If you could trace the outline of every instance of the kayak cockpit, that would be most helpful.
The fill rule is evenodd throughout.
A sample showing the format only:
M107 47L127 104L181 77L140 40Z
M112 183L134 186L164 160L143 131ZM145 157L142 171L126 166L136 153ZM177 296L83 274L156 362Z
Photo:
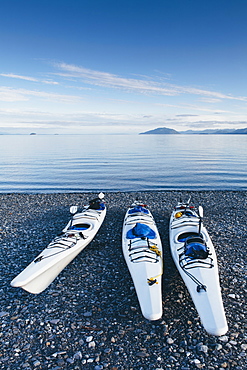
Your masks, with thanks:
M192 237L199 237L199 234L196 232L185 232L181 234L178 234L177 239L176 237L177 242L185 242L187 238Z
M140 213L149 214L148 208L147 210L143 205L137 205L135 206L134 207L129 209L128 213L129 215L132 214Z
M72 227L69 227L69 230L75 230L79 231L84 230L88 230L92 229L92 224L85 223L81 223L77 224L77 223L73 225L70 226Z

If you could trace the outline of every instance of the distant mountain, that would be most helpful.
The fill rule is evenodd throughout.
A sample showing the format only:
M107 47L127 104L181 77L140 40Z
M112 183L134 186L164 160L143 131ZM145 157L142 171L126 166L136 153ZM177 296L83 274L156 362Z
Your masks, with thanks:
M159 128L158 128L141 133L139 134L205 134L203 135L212 134L247 134L247 128L239 129L220 129L216 130L210 129L200 131L194 130L180 131L180 132L169 128L163 127Z
M243 128L245 129L238 129L233 132L233 134L247 134L247 128Z
M209 129L201 131L188 130L180 133L187 134L247 134L247 128L243 128L245 129L216 129L218 130Z
M179 132L173 129L168 128L164 127L160 128L158 128L141 133L139 134L179 134Z

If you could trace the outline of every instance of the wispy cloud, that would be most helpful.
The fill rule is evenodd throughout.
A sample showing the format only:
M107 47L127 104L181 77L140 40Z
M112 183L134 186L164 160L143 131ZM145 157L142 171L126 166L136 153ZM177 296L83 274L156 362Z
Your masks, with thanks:
M45 84L58 85L59 83L55 81L51 80L46 80L38 79L33 77L20 75L11 73L0 73L0 76L5 77L17 79L28 81L35 82L40 82Z
M110 73L97 71L63 63L57 63L54 65L64 72L55 73L60 76L66 77L70 77L82 79L88 84L98 86L112 88L116 88L126 90L130 92L137 92L142 94L153 93L159 93L163 95L178 95L174 88L174 90L160 86L159 83L143 80L131 78L124 78Z
M30 99L31 97L35 97L42 98L55 101L70 103L75 103L83 100L82 99L82 98L78 96L70 95L58 94L41 91L22 89L17 89L6 87L0 87L0 101L10 102L21 101L26 101Z
M6 74L5 73L1 73L0 76L12 78L24 80L29 81L38 82L38 79L32 77L19 75L10 73Z
M59 85L59 83L55 81L47 80L42 80L41 82L45 84L55 85Z
M205 112L209 112L215 114L215 113L219 114L224 113L234 113L234 114L236 113L228 110L219 110L218 108L217 113L215 109L200 105L188 104L179 104L175 105L175 104L156 103L157 106L165 107L169 107L179 109L194 111Z
M98 86L118 89L141 94L155 94L173 96L184 94L196 95L210 99L215 99L229 99L234 100L247 101L247 97L236 97L229 94L224 94L219 92L201 89L189 86L180 86L163 82L159 82L152 80L129 78L125 78L111 73L93 70L78 66L64 63L57 63L53 64L61 71L55 74L65 77L71 77L83 80L87 84Z
M9 102L26 101L28 100L28 97L25 95L20 93L20 91L16 89L12 89L7 87L0 87L0 101Z
M222 100L221 99L217 98L212 98L202 97L198 99L200 101L204 103L218 103Z
M176 117L196 117L199 115L191 114L178 114L180 115L176 115Z
M204 129L211 128L209 129L215 128L219 129L224 128L236 128L246 127L247 121L226 121L228 120L220 121L214 121L212 120L208 121L204 120L206 121L200 120L202 121L190 122L189 123L189 124L190 128L195 129ZM184 123L184 125L186 128L187 130L188 124L188 123Z

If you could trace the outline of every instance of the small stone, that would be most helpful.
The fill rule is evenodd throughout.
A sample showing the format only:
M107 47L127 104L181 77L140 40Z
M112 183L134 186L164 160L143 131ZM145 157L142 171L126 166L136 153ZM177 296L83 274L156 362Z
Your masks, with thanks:
M137 308L133 306L130 307L131 311L136 312L137 310Z
M92 341L88 343L88 348L95 348L96 344L94 341Z
M0 317L3 317L9 315L9 313L4 311L1 311L0 313Z
M241 344L241 349L245 351L247 350L247 344Z
M87 344L88 343L92 341L93 340L93 336L88 336L86 339Z
M222 369L223 368L227 368L228 367L228 363L226 362L225 362L221 364Z
M75 363L74 362L74 359L70 358L67 358L67 362L71 364Z
M148 357L149 356L146 352L142 351L138 352L136 354L137 357Z
M104 353L108 354L112 351L110 350L112 349L108 348L104 350Z
M40 366L41 364L39 360L35 360L37 361L34 361L33 366L34 364L34 367Z
M236 295L234 294L228 294L228 298L229 297L233 299L237 298L236 297Z
M208 347L205 345L198 345L198 347L197 347L199 352L207 353L208 351Z
M82 359L82 355L81 351L79 351L74 354L74 359Z
M193 362L195 365L200 364L201 363L199 359L194 359Z
M61 319L54 319L49 321L51 322L49 323L53 324L57 324L60 320Z
M219 337L219 340L223 342L227 342L228 340L228 336L224 335L224 336Z
M219 343L218 342L215 346L215 350L221 350L222 349L222 345Z
M30 366L31 365L27 362L23 364L22 367L23 368L29 368Z
M171 338L168 338L167 340L167 344L173 344L174 342L175 341Z
M61 366L65 365L65 361L62 359L58 359L57 361L57 365L60 366Z
M83 315L86 317L88 317L92 316L92 312L85 312Z

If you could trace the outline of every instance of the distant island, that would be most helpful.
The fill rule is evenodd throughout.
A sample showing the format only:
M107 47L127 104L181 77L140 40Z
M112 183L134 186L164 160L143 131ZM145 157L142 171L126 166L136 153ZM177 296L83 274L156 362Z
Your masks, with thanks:
M220 129L216 130L210 129L199 131L194 130L180 131L176 131L176 130L164 127L160 127L162 128L158 128L141 133L139 134L141 135L158 134L156 135L173 134L247 134L247 128L239 129Z
M179 134L179 132L173 129L168 128L164 127L160 127L162 128L158 128L142 133L139 134Z

